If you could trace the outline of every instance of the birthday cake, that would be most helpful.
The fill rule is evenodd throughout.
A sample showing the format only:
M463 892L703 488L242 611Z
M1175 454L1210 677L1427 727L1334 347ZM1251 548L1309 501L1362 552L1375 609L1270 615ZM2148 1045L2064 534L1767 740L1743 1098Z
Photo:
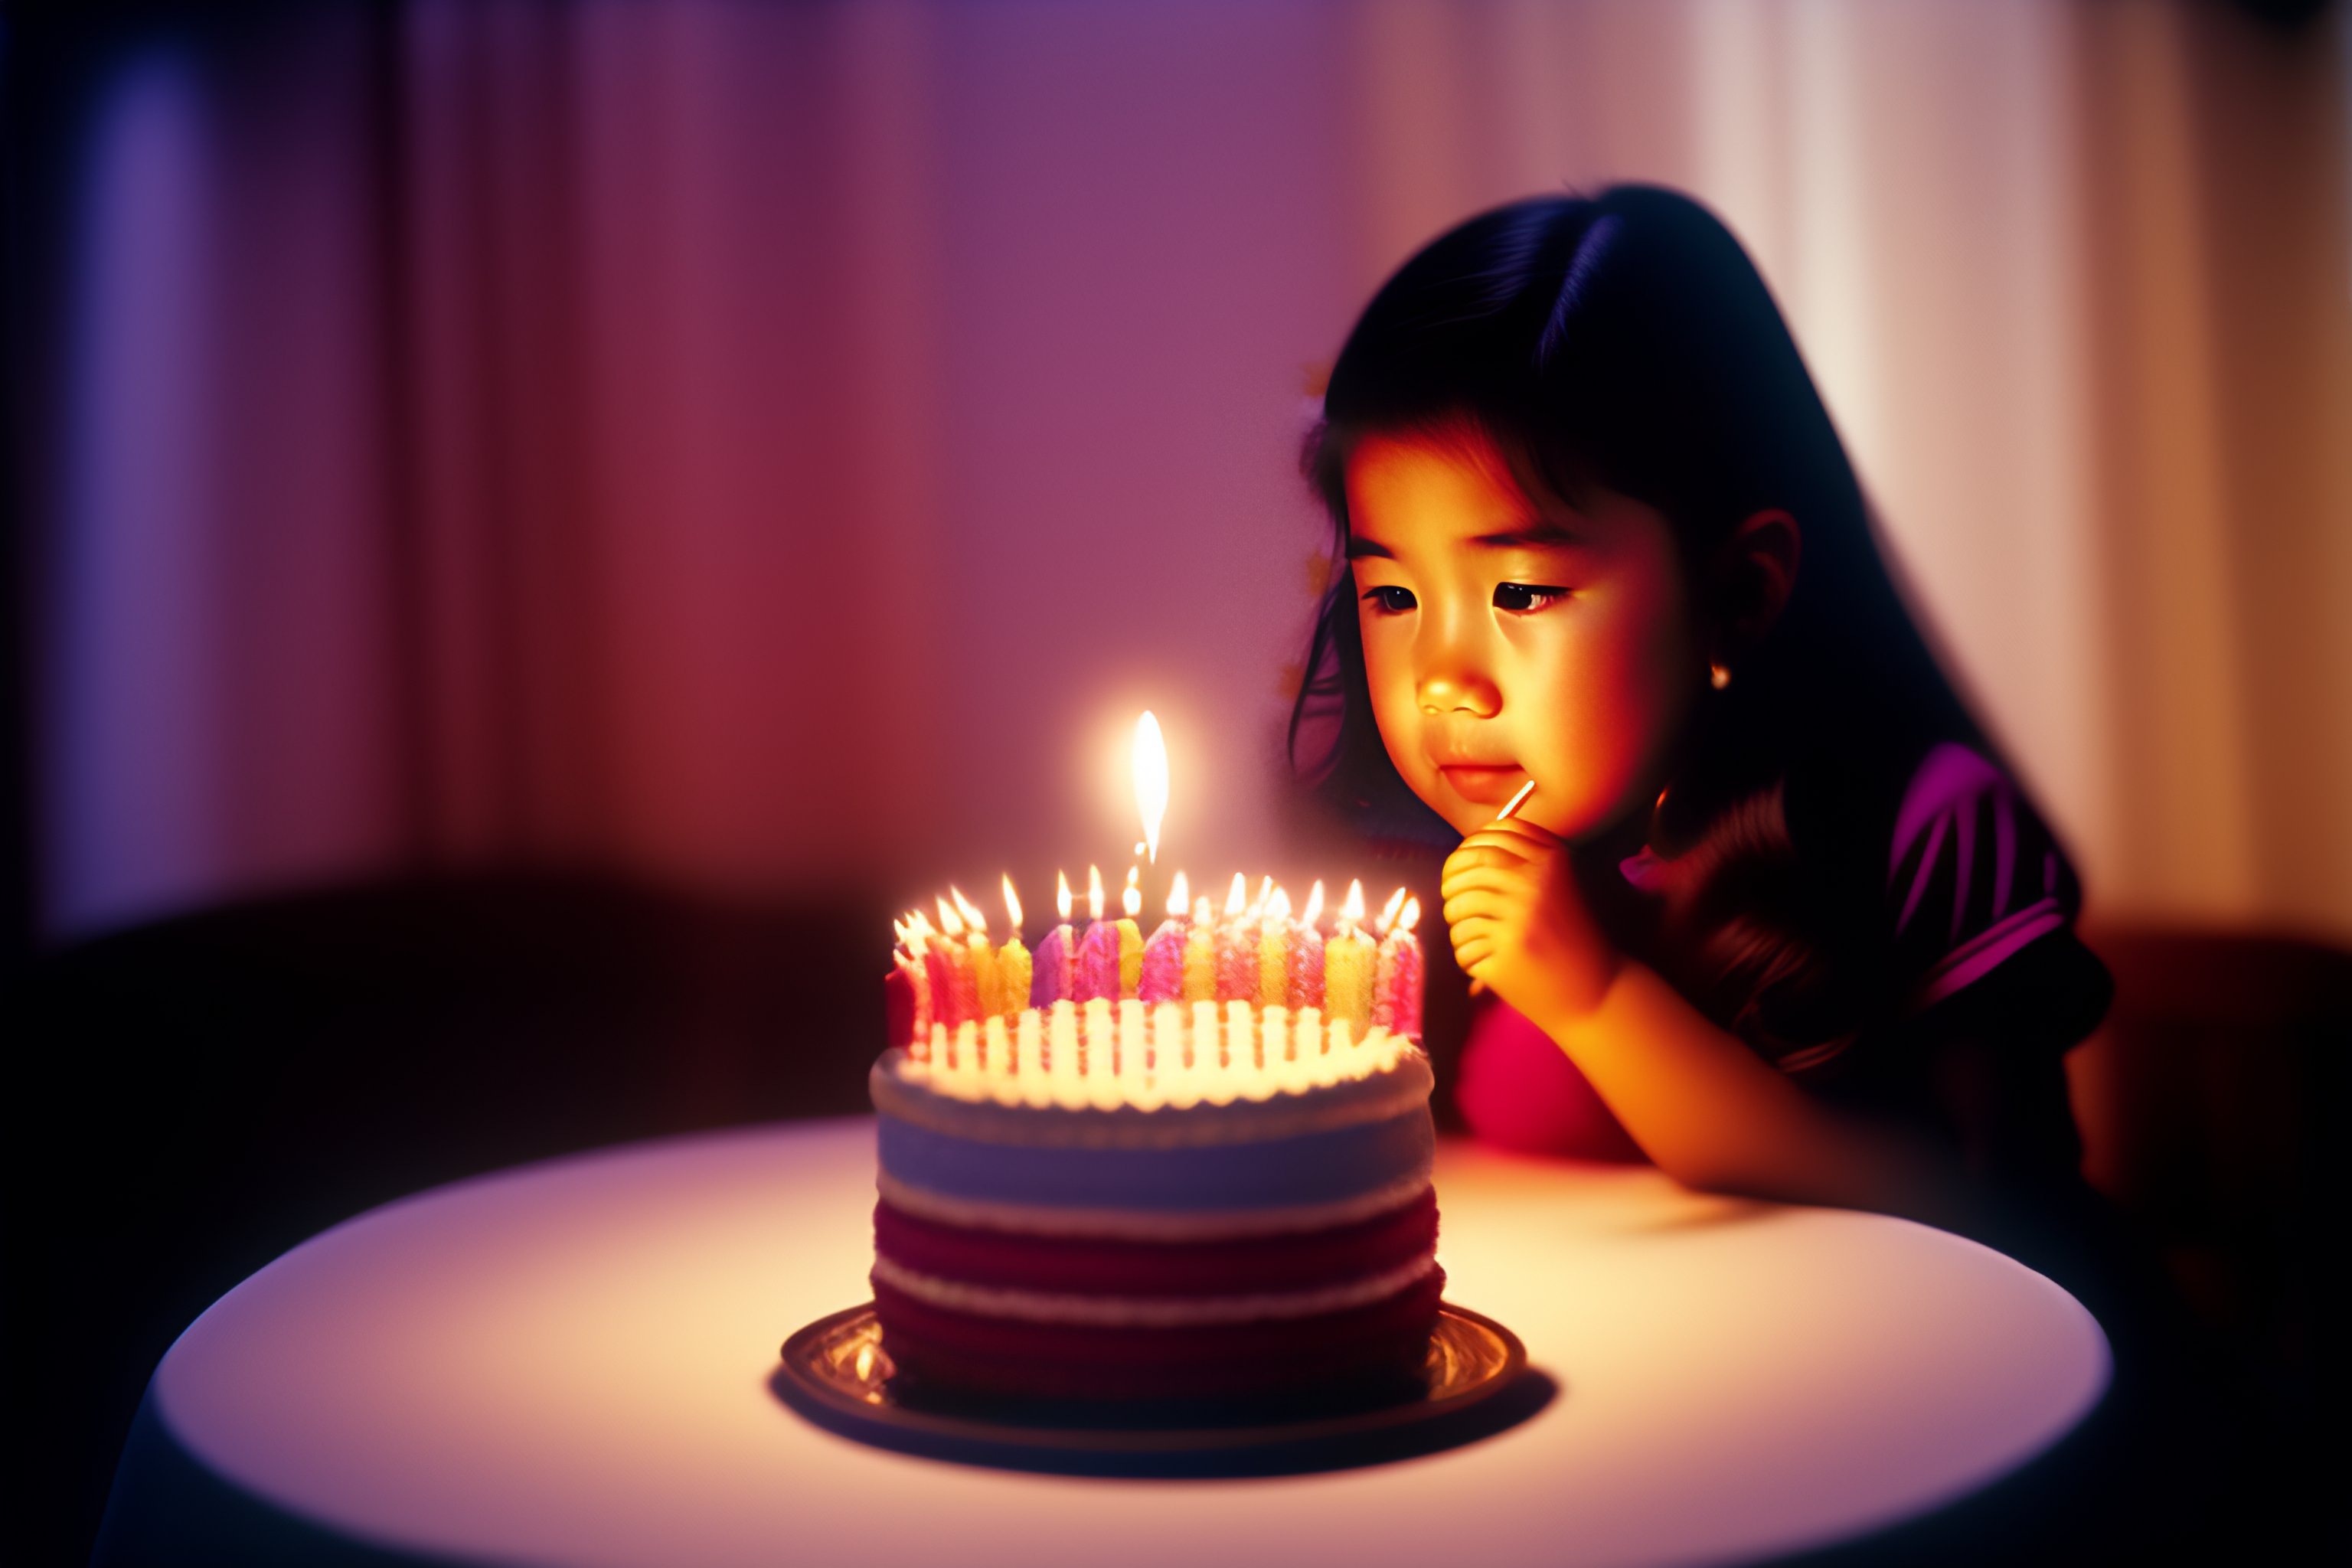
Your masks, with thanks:
M1143 940L1132 872L1121 920L1103 920L1099 878L1089 887L1093 921L1074 930L1065 885L1061 921L1031 954L1020 942L1018 900L1006 889L1013 936L998 944L962 896L904 921L889 984L892 1044L870 1075L881 1155L872 1286L886 1352L911 1386L956 1394L1093 1400L1200 1399L1403 1385L1421 1373L1441 1300L1428 1061L1419 1047L1423 970L1413 906L1400 895L1368 930L1357 888L1326 935L1319 883L1298 918L1269 883L1249 900L1239 878L1222 919L1175 885L1168 920Z

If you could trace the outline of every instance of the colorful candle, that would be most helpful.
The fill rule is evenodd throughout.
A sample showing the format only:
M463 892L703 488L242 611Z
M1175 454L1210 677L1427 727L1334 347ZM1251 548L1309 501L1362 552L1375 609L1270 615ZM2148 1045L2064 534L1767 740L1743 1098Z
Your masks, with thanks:
M1391 1027L1396 1033L1419 1040L1422 1031L1425 978L1424 956L1415 931L1422 910L1417 898L1407 899L1397 926L1387 940L1395 949L1391 983L1393 989Z
M936 945L947 959L950 998L947 1021L953 1026L967 1021L976 1021L982 1015L977 977L961 916L954 907L943 898L935 900L940 915L940 938Z
M1139 885L1139 868L1131 866L1122 895L1122 917L1117 923L1118 949L1118 996L1122 999L1137 998L1139 993L1140 972L1144 944L1137 917L1140 910L1141 896Z
M951 884L949 893L964 925L977 1005L977 1016L981 1019L1000 1016L1004 1010L994 949L988 939L985 915Z
M1391 897L1375 924L1380 939L1375 956L1372 1000L1372 1022L1378 1026L1393 1029L1395 1024L1393 1005L1397 947L1393 927L1405 898L1404 889L1399 888Z
M1168 905L1168 912L1145 946L1139 971L1138 996L1146 1003L1171 1002L1182 999L1186 953L1189 939L1186 924L1188 888L1184 873L1176 873Z
M1116 923L1103 920L1103 889L1098 867L1089 866L1089 923L1077 942L1073 999L1081 1003L1119 999L1120 938Z
M1302 914L1293 931L1289 957L1289 1005L1295 1009L1322 1008L1325 999L1325 942L1318 925L1324 903L1324 885L1319 879L1313 884Z
M1364 911L1360 881L1351 883L1335 933L1326 946L1326 1013L1335 1022L1345 1022L1360 1037L1371 1022L1374 950L1370 942L1357 929Z
M1247 888L1244 876L1235 874L1218 935L1216 963L1216 1000L1223 1003L1254 1000L1257 986L1257 955L1247 915Z
M1073 996L1075 990L1076 940L1069 921L1073 900L1066 876L1057 871L1056 907L1060 921L1041 942L1035 953L1030 995L1030 1005L1043 1009Z
M996 967L1002 1011L1008 1018L1018 1015L1030 999L1033 973L1033 957L1021 941L1023 909L1008 875L1002 880L1010 929L1007 940L996 952Z
M1283 1007L1287 1005L1289 980L1288 956L1290 946L1289 900L1283 889L1272 889L1261 924L1258 943L1258 976L1255 1001L1260 1007Z
M1194 901L1191 928L1186 934L1183 962L1181 1000L1188 1004L1215 1001L1216 992L1216 965L1217 927L1210 900L1203 894Z

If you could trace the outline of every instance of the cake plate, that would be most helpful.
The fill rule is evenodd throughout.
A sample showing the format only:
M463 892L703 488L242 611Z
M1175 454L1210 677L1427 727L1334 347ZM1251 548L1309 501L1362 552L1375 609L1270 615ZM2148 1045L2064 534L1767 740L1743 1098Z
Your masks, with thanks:
M1508 1328L1452 1302L1442 1304L1421 1378L1373 1401L1268 1407L1218 1415L1129 1405L1087 1408L1066 1403L940 1401L905 1385L884 1350L874 1304L869 1301L812 1322L787 1338L770 1387L783 1403L820 1426L872 1445L959 1462L1055 1473L1143 1476L1218 1476L1294 1473L1382 1462L1455 1447L1503 1430L1541 1409L1559 1390L1551 1378L1528 1368L1525 1348Z

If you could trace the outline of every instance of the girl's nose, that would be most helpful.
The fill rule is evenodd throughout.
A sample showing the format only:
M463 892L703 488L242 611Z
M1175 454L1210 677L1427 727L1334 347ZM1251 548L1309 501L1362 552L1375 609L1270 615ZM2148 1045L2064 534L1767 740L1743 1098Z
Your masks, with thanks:
M1493 682L1479 672L1462 667L1425 673L1418 686L1419 706L1428 714L1465 711L1480 718L1491 718L1500 710L1500 693Z

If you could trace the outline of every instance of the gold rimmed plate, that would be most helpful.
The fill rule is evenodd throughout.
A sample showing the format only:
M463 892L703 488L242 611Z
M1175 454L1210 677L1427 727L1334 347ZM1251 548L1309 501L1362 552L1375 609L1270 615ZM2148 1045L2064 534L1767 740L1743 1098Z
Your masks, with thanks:
M1458 1446L1514 1426L1548 1404L1559 1390L1551 1379L1528 1368L1524 1345L1508 1329L1481 1314L1449 1303L1442 1305L1421 1377L1390 1389L1360 1392L1345 1398L1225 1407L941 1400L898 1377L882 1343L875 1306L869 1302L811 1322L786 1339L770 1387L783 1403L820 1426L877 1446L969 1463L1061 1473L1198 1475L1288 1473L1381 1462Z

